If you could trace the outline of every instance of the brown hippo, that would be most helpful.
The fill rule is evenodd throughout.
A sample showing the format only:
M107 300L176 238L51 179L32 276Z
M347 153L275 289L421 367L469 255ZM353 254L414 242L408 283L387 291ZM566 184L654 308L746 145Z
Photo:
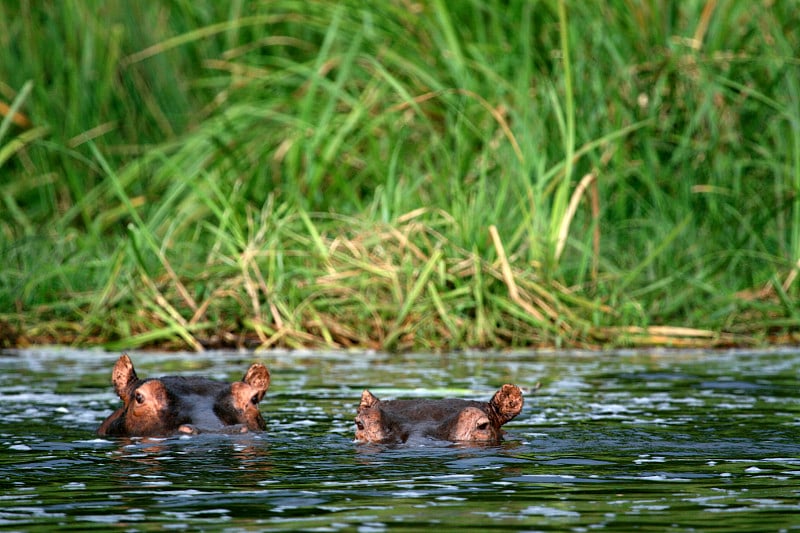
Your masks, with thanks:
M424 437L450 441L496 443L503 439L501 427L520 413L524 402L520 388L511 384L505 384L497 391L489 402L484 402L455 399L441 399L437 400L419 399L382 401L367 390L363 392L355 421L356 425L355 440L362 443L394 443L405 442L412 436Z
M128 355L123 354L115 364L112 374L112 383L123 404L100 425L96 434L103 436L164 436L179 433L221 432L226 433L264 430L266 426L258 406L270 384L270 374L266 367L259 363L252 364L241 381L227 383L196 376L167 376L159 378L139 379Z

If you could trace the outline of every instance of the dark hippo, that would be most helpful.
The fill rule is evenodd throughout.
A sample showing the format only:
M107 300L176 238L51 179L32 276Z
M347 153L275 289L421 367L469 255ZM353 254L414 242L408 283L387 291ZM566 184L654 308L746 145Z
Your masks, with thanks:
M138 378L130 358L124 353L115 364L112 374L112 383L123 404L101 424L97 431L99 436L164 436L178 433L223 432L227 433L265 430L266 424L257 407L270 385L270 374L266 367L259 363L252 364L241 381L227 383L194 376L185 377L173 376L145 379Z
M501 427L520 413L524 402L520 388L511 384L506 384L496 392L489 402L484 402L455 399L443 399L437 400L419 399L382 401L367 390L363 392L355 420L356 426L355 440L364 443L393 443L406 442L411 436L416 436L451 441L496 443L503 439Z

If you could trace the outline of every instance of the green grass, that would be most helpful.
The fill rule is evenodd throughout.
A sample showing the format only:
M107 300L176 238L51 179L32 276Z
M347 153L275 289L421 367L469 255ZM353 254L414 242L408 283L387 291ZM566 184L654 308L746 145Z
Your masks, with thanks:
M318 346L393 349L651 344L710 345L793 341L800 328L796 277L800 246L800 4L794 0L754 6L746 2L509 1L415 2L239 1L175 3L104 1L23 2L0 5L0 256L0 333L6 345L55 342L123 348L142 346Z

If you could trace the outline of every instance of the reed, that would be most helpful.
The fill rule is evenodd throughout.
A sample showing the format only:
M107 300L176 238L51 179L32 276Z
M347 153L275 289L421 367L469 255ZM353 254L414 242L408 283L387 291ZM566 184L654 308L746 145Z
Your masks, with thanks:
M200 350L207 346L365 347L396 350L549 346L720 345L794 341L800 320L796 307L800 238L800 58L800 12L794 2L740 3L605 0L599 3L506 1L337 3L292 0L178 3L60 2L48 8L25 0L0 5L0 255L0 332L8 345L29 342L101 344L113 349L153 345Z

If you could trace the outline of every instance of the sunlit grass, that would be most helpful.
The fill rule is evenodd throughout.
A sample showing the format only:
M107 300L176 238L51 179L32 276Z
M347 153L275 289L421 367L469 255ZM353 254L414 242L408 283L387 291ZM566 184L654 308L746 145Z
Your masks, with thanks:
M719 344L790 340L799 323L795 278L800 251L800 97L798 11L791 1L750 7L745 3L611 1L590 5L567 2L383 2L374 4L284 1L130 5L123 2L64 2L47 11L33 2L0 5L0 193L5 215L0 218L0 325L8 338L103 344L116 348L158 344L202 349L204 345L371 347L385 349L627 344Z

